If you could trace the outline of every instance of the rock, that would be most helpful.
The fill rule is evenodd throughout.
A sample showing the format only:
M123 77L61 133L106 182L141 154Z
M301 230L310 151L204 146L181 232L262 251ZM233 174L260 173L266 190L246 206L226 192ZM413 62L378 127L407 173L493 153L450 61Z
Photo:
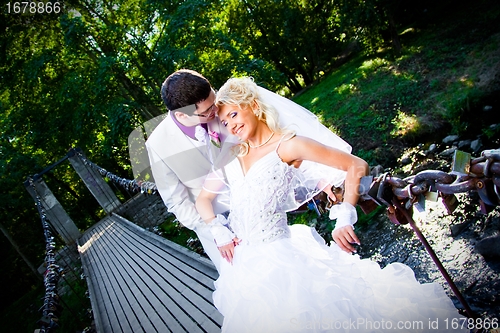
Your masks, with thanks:
M470 146L472 151L475 152L479 152L481 150L482 146L482 144L481 139L477 139L473 141L472 141Z
M458 142L458 149L464 149L469 148L471 144L471 140L462 140Z
M449 157L453 155L453 154L457 149L456 147L452 147L443 151L439 154L442 157Z
M373 177L377 177L383 173L384 173L384 167L381 165L377 165L371 169L370 173Z
M428 151L429 153L433 153L437 148L437 145L433 143L433 144L430 145Z
M445 137L442 142L445 144L450 144L458 140L459 138L459 136L457 135L448 135L450 136Z
M409 157L406 157L402 159L401 162L402 165L407 165L411 163L412 161L413 160Z
M494 108L492 106L488 105L486 106L484 106L483 111L487 112L492 110Z
M454 237L458 235L470 224L470 220L464 222L451 225L450 228L451 235Z
M498 236L494 236L488 237L483 239L477 243L476 242L475 248L476 252L480 254L486 259L500 259L500 236L496 235Z

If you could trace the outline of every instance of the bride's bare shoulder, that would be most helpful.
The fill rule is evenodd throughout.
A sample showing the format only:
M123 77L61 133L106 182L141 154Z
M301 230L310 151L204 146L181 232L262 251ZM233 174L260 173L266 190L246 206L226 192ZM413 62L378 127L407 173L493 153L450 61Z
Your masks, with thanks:
M310 139L306 137L293 135L292 136L285 134L283 137L278 149L278 153L281 159L285 162L289 164L298 161L302 160L303 156L303 152L311 147L311 144L314 145L315 141Z
M285 146L289 149L299 148L299 147L317 144L318 142L314 140L307 137L291 134L285 134L282 139L282 143L281 145Z

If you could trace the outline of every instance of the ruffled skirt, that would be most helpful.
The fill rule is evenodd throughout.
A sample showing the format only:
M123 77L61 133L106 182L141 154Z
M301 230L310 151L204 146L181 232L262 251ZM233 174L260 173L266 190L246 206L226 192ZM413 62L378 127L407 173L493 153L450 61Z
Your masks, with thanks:
M215 282L214 303L224 317L222 332L235 333L250 332L254 333L311 332L457 332L461 330L452 330L452 323L462 323L465 317L461 316L440 285L435 283L421 284L416 281L413 271L406 265L398 263L391 264L382 269L376 262L343 252L335 244L327 247L314 230L304 225L292 225L291 237L264 244L252 245L241 244L235 248L233 266L222 260L220 278Z

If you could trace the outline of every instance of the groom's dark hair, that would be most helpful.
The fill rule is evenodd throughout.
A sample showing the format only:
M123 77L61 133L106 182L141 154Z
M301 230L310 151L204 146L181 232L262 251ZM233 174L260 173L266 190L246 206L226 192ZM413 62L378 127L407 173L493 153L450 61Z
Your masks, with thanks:
M212 88L208 80L199 73L195 71L187 69L181 69L169 75L163 83L161 89L161 93L162 99L168 110L172 111L181 108L201 102L208 98Z

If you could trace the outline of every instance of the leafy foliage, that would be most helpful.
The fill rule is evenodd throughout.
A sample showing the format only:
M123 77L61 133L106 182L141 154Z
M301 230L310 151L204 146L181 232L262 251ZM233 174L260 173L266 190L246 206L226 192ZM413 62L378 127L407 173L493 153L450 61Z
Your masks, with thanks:
M487 70L499 64L498 47L498 5L495 1L481 0L476 3L382 0L357 1L289 0L184 0L173 2L154 0L66 0L63 13L46 15L16 15L0 12L0 182L1 222L26 257L36 266L42 262L44 246L40 221L32 199L22 185L27 177L40 172L66 155L69 148L79 146L92 161L124 178L132 178L127 149L127 135L141 123L164 112L159 92L161 84L167 75L180 68L189 68L202 72L217 88L230 76L252 75L260 85L287 94L302 91L294 100L316 112L324 122L354 145L356 153L374 162L388 160L386 144L410 140L446 124L456 132L467 131L472 122L467 112L488 89ZM80 229L85 230L102 216L103 212L68 163L63 163L44 175L44 179ZM7 306L22 293L40 283L4 236L0 238L2 253L2 284L9 287L2 304ZM397 52L396 38L401 43L401 52ZM493 128L487 135L495 135Z
M290 91L295 92L310 84L319 77L319 73L329 67L345 46L346 42L336 20L337 10L331 1L298 1L294 0L278 1L269 0L263 1L248 0L242 1L228 0L224 4L227 27L233 40L254 58L262 59L270 64L286 78L286 84Z

